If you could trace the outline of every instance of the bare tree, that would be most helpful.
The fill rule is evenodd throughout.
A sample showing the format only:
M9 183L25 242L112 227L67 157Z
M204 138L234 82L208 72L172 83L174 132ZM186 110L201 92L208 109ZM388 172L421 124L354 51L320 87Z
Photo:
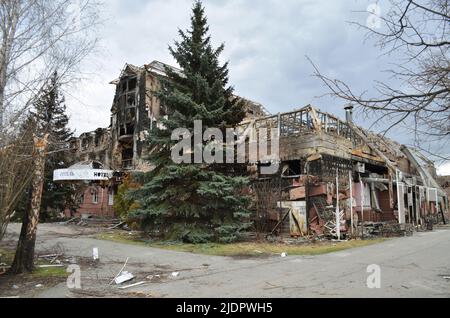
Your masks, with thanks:
M48 149L48 139L49 135L46 134L42 137L33 136L33 141L34 151L33 156L31 186L29 192L30 197L28 210L24 218L14 261L11 268L11 272L17 274L23 273L25 271L31 272L34 268L34 255L37 231L37 227L39 220L41 202L43 190L45 169L46 153Z
M95 32L98 21L98 3L94 0L0 0L0 7L0 142L5 142L8 133L15 129L24 111L32 105L33 99L54 72L58 71L61 83L73 80L78 72L78 67L81 60L89 54L97 43Z
M415 145L420 147L424 139L428 142L439 141L449 145L450 125L450 0L390 0L391 7L386 15L373 17L381 22L378 27L352 22L359 27L367 30L366 37L375 40L376 44L385 55L392 57L394 67L389 70L396 85L384 82L375 82L376 96L367 96L367 92L355 92L342 80L330 78L320 72L318 67L311 61L315 70L315 75L320 78L333 95L354 104L367 115L385 119L389 124L384 133L400 125L409 129L415 134ZM449 159L450 154L444 152L440 158Z
M80 62L92 51L97 43L96 28L99 24L98 17L99 3L93 0L0 0L0 170L0 239L10 219L20 194L29 189L30 205L24 221L12 272L18 273L32 270L33 264L35 240L39 214L46 154L48 147L48 132L39 128L21 133L17 133L30 108L38 98L44 87L57 71L58 76L57 80L60 85L66 84L78 78Z
M33 130L31 126L21 131L15 138L13 142L6 146L0 147L0 173L1 177L0 182L0 241L5 233L7 225L13 214L15 207L31 180L33 175L32 171L33 145Z

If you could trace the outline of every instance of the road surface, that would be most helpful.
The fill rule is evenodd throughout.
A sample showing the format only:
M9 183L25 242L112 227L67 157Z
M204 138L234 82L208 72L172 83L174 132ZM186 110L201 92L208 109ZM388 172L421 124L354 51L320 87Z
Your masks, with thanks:
M415 233L413 237L395 238L379 244L318 256L290 256L283 258L278 255L266 258L237 258L208 256L163 250L148 247L97 240L87 233L82 233L80 228L45 224L39 227L37 251L49 251L57 247L64 250L66 256L75 256L75 263L80 260L82 290L74 294L63 284L38 293L36 297L76 297L86 291L97 296L127 296L118 291L117 286L108 284L121 268L125 260L130 258L126 269L137 276L135 281L151 280L144 285L126 290L158 297L186 297L190 298L205 297L219 298L242 297L358 297L450 297L450 280L444 277L450 276L450 228L436 230L432 232ZM92 256L92 247L98 247L100 254L100 264L94 265L88 261ZM19 226L15 224L10 224L7 239L17 239ZM371 270L380 270L380 275L376 277L377 271L368 272L369 265ZM172 277L172 272L179 272L178 277ZM370 286L376 288L369 288L367 282L369 277ZM379 278L379 289L377 284Z

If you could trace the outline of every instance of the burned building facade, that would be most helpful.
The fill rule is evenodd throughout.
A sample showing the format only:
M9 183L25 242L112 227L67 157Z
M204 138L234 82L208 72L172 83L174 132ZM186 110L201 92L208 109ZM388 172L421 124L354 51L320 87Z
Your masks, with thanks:
M432 218L437 223L448 211L448 197L438 182L434 165L417 151L361 128L353 123L351 107L347 107L347 119L343 120L310 106L290 112L270 116L261 105L244 99L246 118L237 129L254 132L245 143L257 142L259 128L276 129L280 138L279 161L280 171L274 175L262 175L261 168L266 162L248 160L249 171L252 176L252 191L254 199L255 221L257 231L298 236L311 234L335 237L363 234L362 225L388 223L399 225L404 230L407 225L422 227ZM140 67L126 64L118 79L111 82L116 88L111 110L111 127L82 135L71 142L71 149L81 161L95 161L112 170L122 173L133 171L147 171L151 168L144 158L148 152L146 140L149 130L161 124L160 119L168 115L168 111L153 93L161 88L160 80L168 66L156 61ZM97 198L96 193L104 193L105 188L95 184L86 189L78 214L88 213L104 216L105 206L109 216L114 215L113 201L117 183L106 186L106 195ZM176 72L182 71L171 67Z
M351 106L347 108L347 119L343 121L330 114L322 112L310 106L298 110L260 119L247 124L259 128L278 128L280 139L280 160L281 168L277 176L258 175L255 181L256 221L262 231L296 236L313 235L332 237L346 237L364 234L363 225L375 227L388 223L400 231L409 227L423 228L429 222L445 222L445 216L449 208L448 197L437 181L436 171L433 164L417 151L359 127L353 123Z
M155 61L149 64L139 67L127 63L118 78L110 83L116 88L111 109L110 127L104 129L100 128L93 132L85 133L78 138L74 138L70 143L72 154L81 161L97 161L107 168L122 173L134 171L146 172L152 168L145 159L148 150L146 139L152 127L161 125L160 119L168 115L168 110L153 93L161 88L160 79L165 76L165 71L167 67L176 72L181 72L180 70L160 62ZM100 208L105 202L99 202L93 206L91 198L92 187L99 187L94 184L88 189L83 196L85 200L81 202L77 214L91 214L100 216L104 215ZM243 101L247 120L263 117L268 114L261 104L236 96ZM112 208L114 199L108 194L107 203L109 208L108 215L114 214ZM117 184L112 184L108 193L114 193L117 189ZM96 190L101 192L100 187Z

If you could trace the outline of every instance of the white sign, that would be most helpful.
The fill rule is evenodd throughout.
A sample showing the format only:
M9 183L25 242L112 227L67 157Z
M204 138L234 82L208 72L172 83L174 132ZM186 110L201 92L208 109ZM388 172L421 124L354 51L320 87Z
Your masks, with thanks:
M99 260L99 252L98 248L93 248L93 260L95 261Z
M109 170L93 169L62 169L54 171L54 181L103 181L111 179L113 176L113 171Z

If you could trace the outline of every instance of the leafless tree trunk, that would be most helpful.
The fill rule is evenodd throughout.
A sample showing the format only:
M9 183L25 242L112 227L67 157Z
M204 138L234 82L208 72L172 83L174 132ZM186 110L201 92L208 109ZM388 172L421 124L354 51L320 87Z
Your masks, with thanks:
M53 74L57 71L59 84L63 85L78 79L80 73L79 64L93 50L97 43L96 29L99 25L98 13L100 4L95 0L0 0L0 239L2 238L9 220L22 193L31 186L32 204L25 219L14 265L13 272L19 272L32 269L32 263L42 190L42 181L48 140L34 145L30 132L22 133L22 121L38 96ZM43 138L45 131L37 131L36 136Z
M358 106L361 111L370 116L375 115L379 122L388 123L388 127L383 129L384 134L394 127L401 126L414 134L416 147L423 148L423 142L433 142L440 143L441 154L437 154L429 149L428 154L436 154L436 158L450 159L450 85L450 0L390 0L391 7L389 11L383 6L384 15L374 17L380 21L380 28L376 27L354 23L357 27L367 30L367 38L374 39L376 44L385 55L392 56L393 66L389 71L396 83L376 82L375 87L378 96L369 96L364 92L358 93L342 80L330 78L320 72L319 68L311 61L317 75L333 95Z
M41 201L43 189L46 155L48 147L48 133L42 138L34 136L35 153L34 158L34 172L31 186L30 197L30 205L27 213L24 218L14 261L10 271L15 274L19 274L25 271L31 272L34 268L34 252L36 239L37 227L39 220Z

